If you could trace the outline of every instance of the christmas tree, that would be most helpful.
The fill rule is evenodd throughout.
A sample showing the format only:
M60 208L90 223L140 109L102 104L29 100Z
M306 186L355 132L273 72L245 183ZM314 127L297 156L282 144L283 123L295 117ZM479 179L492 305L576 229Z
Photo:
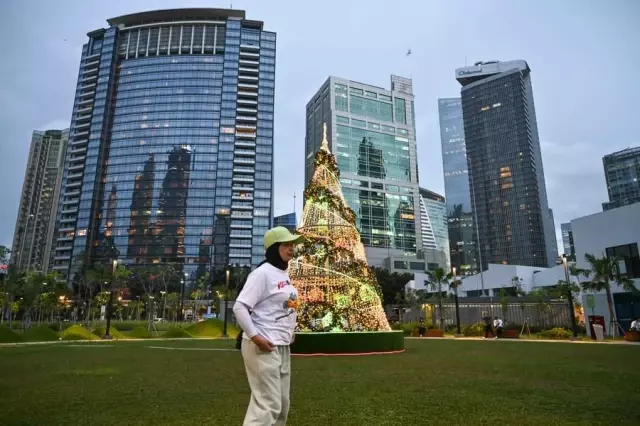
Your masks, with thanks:
M298 309L298 323L301 331L388 331L390 328L382 307L380 290L373 272L367 263L359 231L355 228L356 217L345 201L339 182L340 173L335 158L330 152L326 136L325 123L321 148L315 155L315 172L304 193L305 201L301 224L298 230L305 238L297 253L297 257L289 264L289 274L299 294Z

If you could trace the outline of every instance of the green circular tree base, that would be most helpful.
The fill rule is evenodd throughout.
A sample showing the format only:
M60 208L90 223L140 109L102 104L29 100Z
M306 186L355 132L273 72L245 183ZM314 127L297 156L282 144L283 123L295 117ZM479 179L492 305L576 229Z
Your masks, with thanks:
M296 333L295 341L291 346L291 353L299 355L362 355L404 352L404 333L401 331L383 331L381 332L310 332Z

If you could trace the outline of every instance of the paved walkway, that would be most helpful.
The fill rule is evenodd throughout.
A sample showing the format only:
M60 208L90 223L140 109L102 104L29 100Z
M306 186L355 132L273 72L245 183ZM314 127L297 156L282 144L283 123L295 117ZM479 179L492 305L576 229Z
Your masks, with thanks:
M621 345L640 346L640 342L630 342L622 340L607 340L603 341L585 340L580 339L575 341L569 340L536 339L519 338L485 339L482 337L462 337L458 338L453 336L446 336L441 338L409 337L405 337L405 339L418 340L444 340L467 341L494 341L525 342L530 342L537 343L541 342L546 343L559 343L582 344L610 344Z

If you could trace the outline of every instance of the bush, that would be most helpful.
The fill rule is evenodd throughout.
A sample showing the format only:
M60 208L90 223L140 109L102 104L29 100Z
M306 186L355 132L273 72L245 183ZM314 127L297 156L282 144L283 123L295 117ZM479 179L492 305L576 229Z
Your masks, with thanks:
M141 326L136 326L131 332L128 337L134 338L138 338L142 339L147 338L151 338L152 336L149 332L146 326L145 327Z
M73 325L62 332L61 335L62 340L101 340L97 335L93 334L87 329L82 326L78 325Z
M28 329L25 331L23 336L26 341L34 342L59 341L60 337L57 332L53 330L48 326L41 326Z
M120 331L131 331L137 327L141 327L148 328L149 321L145 320L139 321L119 321L115 322L115 323ZM155 328L159 331L165 331L172 327L172 322L154 322Z
M407 323L395 323L391 324L392 331L393 330L399 331L403 331L403 332L405 336L409 336L412 334L413 330L421 326L427 328L429 327L423 323L415 322L409 322Z
M74 325L73 323L69 322L65 322L61 323L49 323L42 327L46 327L57 333L61 330L65 330L70 327Z
M470 325L464 326L461 330L463 335L468 337L479 336L484 336L485 331L484 333L485 324L481 322Z
M114 338L112 339L119 340L126 339L127 337L115 327L112 324L110 327L110 332L109 334ZM104 336L106 332L106 326L104 326L100 325L93 330L94 334L98 335L99 336Z
M213 338L221 337L224 329L224 322L218 319L209 319L192 325L185 329L192 337L215 337ZM228 323L227 326L227 335L230 336L235 337L240 331L234 324Z
M167 338L191 338L192 336L184 329L180 327L170 327L163 335L162 337Z
M566 329L557 327L552 329L542 331L537 334L538 337L546 339L563 340L567 340L572 338L572 332Z
M0 325L0 343L15 343L23 341L23 337L4 325Z
M296 333L296 338L291 347L291 352L298 354L331 354L354 353L387 352L402 350L404 349L404 334L399 331L393 331L389 332L339 332L317 333L310 332Z

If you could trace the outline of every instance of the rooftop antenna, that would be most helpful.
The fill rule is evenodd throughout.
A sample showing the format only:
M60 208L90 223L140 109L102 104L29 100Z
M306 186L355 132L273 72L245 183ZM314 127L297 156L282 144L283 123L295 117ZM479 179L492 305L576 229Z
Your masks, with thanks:
M294 217L296 214L296 195L295 190L293 194L294 210Z

